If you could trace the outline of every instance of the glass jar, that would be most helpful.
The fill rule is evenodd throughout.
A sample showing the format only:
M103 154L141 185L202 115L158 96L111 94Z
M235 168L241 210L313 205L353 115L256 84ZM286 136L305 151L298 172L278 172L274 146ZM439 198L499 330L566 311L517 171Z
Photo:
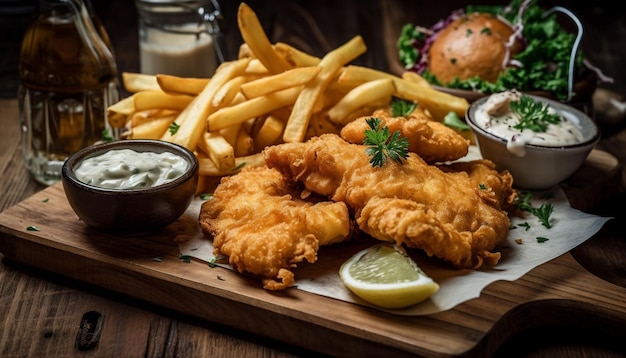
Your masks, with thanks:
M187 77L196 77L207 78L212 76L218 64L224 61L224 45L222 44L219 23L222 15L217 0L135 0L135 4L138 11L138 20L140 59L140 72L147 74L166 74Z
M18 100L22 134L22 147L25 166L37 181L49 185L59 181L63 162L74 152L104 139L117 137L106 120L106 108L119 100L119 85L113 51L107 34L101 23L90 11L90 3L79 0L39 0L37 14L27 27L21 46L18 68L20 83L18 91Z

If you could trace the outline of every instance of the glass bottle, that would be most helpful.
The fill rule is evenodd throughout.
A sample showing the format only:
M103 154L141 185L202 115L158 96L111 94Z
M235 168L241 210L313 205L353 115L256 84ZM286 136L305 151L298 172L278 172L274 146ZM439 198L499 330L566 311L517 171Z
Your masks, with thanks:
M119 100L119 85L116 65L111 44L105 29L91 10L90 0L39 0L37 13L27 28L21 46L18 68L20 82L18 98L22 135L22 147L25 166L37 181L49 185L60 180L61 167L68 156L80 149L107 138L117 138L106 119L106 108Z
M146 74L167 74L185 77L211 77L219 63L224 61L225 44L219 26L219 22L222 18L221 10L217 0L135 0L138 16L140 71Z

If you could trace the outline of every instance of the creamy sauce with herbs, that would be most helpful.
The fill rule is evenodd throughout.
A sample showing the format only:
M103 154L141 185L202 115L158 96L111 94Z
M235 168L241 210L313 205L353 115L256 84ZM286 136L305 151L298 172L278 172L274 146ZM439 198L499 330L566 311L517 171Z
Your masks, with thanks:
M157 153L153 152L139 152L129 149L111 150L103 154L83 160L74 171L77 178L84 183L103 188L124 189L134 189L158 186L174 180L183 175L189 166L188 161L181 157L170 152Z
M579 128L571 122L559 114L560 120L557 124L549 124L546 130L542 132L538 132L528 129L518 129L514 127L520 122L520 116L512 111L509 105L511 101L519 100L521 93L514 91L509 91L492 95L481 107L476 110L475 116L477 124L486 131L494 135L507 140L507 150L513 154L521 157L525 155L525 145L530 144L554 147L579 143L583 141L583 136ZM556 114L557 112L552 108L548 106L548 113Z

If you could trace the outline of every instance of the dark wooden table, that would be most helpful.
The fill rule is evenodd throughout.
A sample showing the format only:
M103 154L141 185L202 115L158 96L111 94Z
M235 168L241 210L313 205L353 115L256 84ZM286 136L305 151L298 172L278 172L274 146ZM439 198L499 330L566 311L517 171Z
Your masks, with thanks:
M310 352L228 327L228 316L221 322L207 322L190 317L14 262L5 258L0 263L0 357L53 356L76 356L83 355L73 345L83 313L94 310L106 316L107 334L102 336L98 348L84 355L111 356L226 356L271 357L309 356ZM408 22L428 25L460 5L460 1L423 3L412 1L317 1L255 0L248 2L259 16L273 42L282 41L319 56L340 45L356 34L362 34L369 50L356 63L392 72L397 70L395 43L400 27ZM10 32L2 31L2 79L0 107L0 169L3 174L0 180L0 212L45 188L31 179L23 167L19 149L19 132L13 59L20 41L21 17L3 14L1 27L12 26ZM622 63L626 50L622 48L626 33L626 15L607 1L596 2L592 5L580 6L573 3L550 2L568 7L578 13L585 25L586 33L583 48L593 62L615 79L614 83L601 85L613 96L621 99L626 79ZM614 284L626 287L626 231L620 222L623 217L624 183L622 178L621 184L602 202L587 210L596 214L615 216L596 236L572 251L571 255L594 274ZM622 356L626 353L619 343L559 327L568 339L556 340L554 331L538 330L513 339L501 348L499 356ZM120 71L138 72L136 14L132 2L123 0L94 1L96 10L105 24L114 44ZM603 138L599 147L614 155L623 164L626 160L626 133L621 116L617 119L604 112L598 112L597 119L602 126ZM235 20L237 1L222 1L225 18L223 29L232 58L241 42Z

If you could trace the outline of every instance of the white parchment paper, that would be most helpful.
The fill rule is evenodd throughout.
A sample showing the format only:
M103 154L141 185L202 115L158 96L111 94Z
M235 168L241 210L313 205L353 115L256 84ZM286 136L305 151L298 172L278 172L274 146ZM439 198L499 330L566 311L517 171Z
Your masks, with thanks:
M440 285L440 290L426 301L405 309L389 311L396 314L407 315L426 315L448 310L463 302L478 297L483 289L491 283L500 280L514 281L536 267L569 251L594 235L610 218L587 214L572 208L562 190L557 187L550 192L533 192L533 205L537 207L544 203L552 203L554 210L551 216L551 229L544 228L536 217L529 215L524 218L512 217L512 228L506 245L501 249L502 257L500 261L495 267L478 270L454 270L446 267L437 260L428 257L412 250L411 254L420 267ZM375 240L366 242L344 243L319 249L317 262L313 264L301 263L295 271L297 289L366 306L370 306L355 296L343 285L338 273L340 265L355 253L370 246L376 245ZM198 227L190 233L187 241L178 243L181 253L206 262L214 261L212 240L204 236ZM195 200L188 211L189 217L197 217L201 204L201 200ZM548 238L547 242L538 242L538 237ZM221 266L232 269L227 263L217 263ZM263 288L259 280L259 289Z

